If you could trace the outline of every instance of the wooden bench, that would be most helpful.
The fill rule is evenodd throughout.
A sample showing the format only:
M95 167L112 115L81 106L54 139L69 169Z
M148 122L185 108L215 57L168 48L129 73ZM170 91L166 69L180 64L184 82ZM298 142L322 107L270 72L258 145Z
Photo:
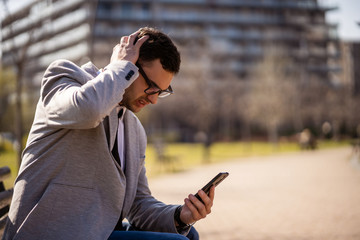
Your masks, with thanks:
M6 190L4 185L3 180L9 177L11 172L9 167L1 167L0 170L0 239L3 235L3 234L8 214L11 200L12 198L13 193L13 189Z

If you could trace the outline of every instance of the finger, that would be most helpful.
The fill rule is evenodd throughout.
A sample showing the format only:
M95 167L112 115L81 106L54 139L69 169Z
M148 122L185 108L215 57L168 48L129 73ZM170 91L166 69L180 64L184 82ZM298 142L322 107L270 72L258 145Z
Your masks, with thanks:
M196 208L199 213L202 217L203 218L205 218L207 214L207 210L204 204L195 197L195 196L191 194L190 193L189 198Z
M123 44L127 44L128 42L128 38L130 37L126 36L122 36L124 37L121 37L120 43Z
M213 204L212 200L211 199L204 191L200 190L199 189L198 194L202 200L205 206L206 212L208 215L211 211L211 208Z
M121 44L118 44L114 46L113 50L117 49L120 45Z
M194 205L190 199L187 198L184 200L185 204L190 211L191 213L192 219L193 217L192 221L197 221L201 219L202 218L197 209Z
M210 189L209 196L212 202L213 202L215 195L215 186L212 186Z
M135 39L138 37L138 36L140 32L140 29L130 35L129 38L129 44L130 42L133 46L134 44Z
M145 35L139 39L135 44L136 47L139 48L141 47L146 40L148 40L149 36L147 35Z

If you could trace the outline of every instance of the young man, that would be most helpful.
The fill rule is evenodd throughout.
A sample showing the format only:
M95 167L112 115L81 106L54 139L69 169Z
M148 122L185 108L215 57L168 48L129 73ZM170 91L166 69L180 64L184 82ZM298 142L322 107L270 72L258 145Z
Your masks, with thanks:
M198 191L203 203L191 194L185 200L183 206L167 205L152 197L148 185L144 166L146 142L146 134L141 124L134 114L149 104L155 104L159 97L166 97L172 93L171 82L174 75L179 71L180 55L169 37L157 30L150 28L144 28L128 36L122 37L120 43L114 47L109 65L102 70L97 69L92 63L79 67L69 61L61 60L53 62L45 72L41 87L40 97L16 182L8 220L3 239L24 239L28 240L51 239L95 239L183 239L186 235L195 240L198 236L191 224L205 217L210 213L214 197L214 187L208 196L202 191ZM122 220L126 217L133 227L141 231L123 231Z

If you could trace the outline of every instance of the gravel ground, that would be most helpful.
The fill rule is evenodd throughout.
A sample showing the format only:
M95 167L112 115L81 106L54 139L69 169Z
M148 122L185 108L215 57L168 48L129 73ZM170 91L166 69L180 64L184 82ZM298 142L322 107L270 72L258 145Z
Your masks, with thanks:
M360 240L360 164L351 157L351 148L338 148L336 149L310 151L272 156L240 159L220 164L214 164L184 172L159 177L150 179L150 185L154 196L167 203L181 204L188 193L194 193L220 171L227 171L231 174L224 182L217 187L215 200L211 215L195 224L202 239L209 240L266 240L274 239L279 240Z

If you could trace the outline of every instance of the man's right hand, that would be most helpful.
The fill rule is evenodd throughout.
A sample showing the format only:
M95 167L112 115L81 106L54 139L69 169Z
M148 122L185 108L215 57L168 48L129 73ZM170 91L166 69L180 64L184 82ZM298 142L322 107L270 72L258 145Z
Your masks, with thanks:
M129 35L131 36L123 36L120 41L120 43L116 45L113 49L113 52L111 58L110 63L121 60L125 60L130 61L135 64L138 59L141 45L147 40L149 36L146 35L137 40L138 41L134 44L136 38L140 32L140 30L139 30Z

